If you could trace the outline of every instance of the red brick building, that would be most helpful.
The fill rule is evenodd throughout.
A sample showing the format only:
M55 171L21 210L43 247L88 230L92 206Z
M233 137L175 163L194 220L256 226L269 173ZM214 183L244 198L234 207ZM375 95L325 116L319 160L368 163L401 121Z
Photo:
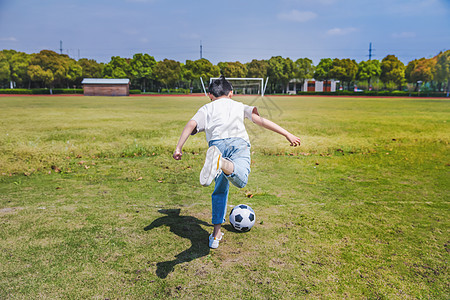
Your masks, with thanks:
M82 82L85 97L86 96L129 96L129 91L130 79L114 79L92 78L84 78Z

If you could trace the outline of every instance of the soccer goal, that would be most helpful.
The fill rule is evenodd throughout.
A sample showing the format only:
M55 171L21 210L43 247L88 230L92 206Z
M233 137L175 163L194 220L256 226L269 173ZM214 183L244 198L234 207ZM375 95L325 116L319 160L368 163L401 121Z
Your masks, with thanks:
M267 83L267 79L265 83L264 82L264 78L226 78L232 85L234 94L240 94L247 95L245 94L253 95L257 94L263 96L264 96L265 90ZM210 78L210 83L214 80L220 78Z

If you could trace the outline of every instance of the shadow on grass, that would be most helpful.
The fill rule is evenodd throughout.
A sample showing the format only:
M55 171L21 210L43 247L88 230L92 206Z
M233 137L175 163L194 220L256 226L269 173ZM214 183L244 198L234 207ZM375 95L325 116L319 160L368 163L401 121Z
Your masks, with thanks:
M229 224L226 224L222 226L222 228L230 232L238 233L242 233L240 232L235 229L234 228L233 226Z
M156 275L161 278L166 278L170 272L172 272L177 264L188 262L201 257L208 255L210 251L208 241L209 233L199 225L213 226L192 216L180 216L180 209L160 209L158 212L166 215L155 220L149 225L144 228L145 232L161 226L168 226L173 233L181 237L189 239L191 242L191 247L188 249L176 255L176 259L157 263Z

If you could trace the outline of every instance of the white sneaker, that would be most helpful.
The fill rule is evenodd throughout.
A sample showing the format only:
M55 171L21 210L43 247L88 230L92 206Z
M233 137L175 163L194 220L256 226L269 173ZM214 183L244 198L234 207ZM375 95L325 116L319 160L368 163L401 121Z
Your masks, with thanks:
M201 171L200 176L200 182L202 186L209 186L212 182L216 176L218 176L221 172L221 165L222 167L221 158L222 156L220 150L215 146L211 146L207 151L204 165Z
M214 238L212 234L209 237L209 247L214 249L218 248L219 244L220 240L221 241L224 234L225 233L221 233L219 237L220 238Z

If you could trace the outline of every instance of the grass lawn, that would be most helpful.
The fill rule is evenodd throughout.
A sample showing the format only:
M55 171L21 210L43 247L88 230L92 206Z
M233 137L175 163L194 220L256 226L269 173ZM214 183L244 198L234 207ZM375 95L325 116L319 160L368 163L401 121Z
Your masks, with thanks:
M450 299L449 273L450 99L294 97L235 98L245 103L258 106L261 113L302 138L302 147L292 148L283 137L257 127L249 122L247 126L252 143L252 172L245 189L230 188L229 207L246 202L256 211L256 224L249 233L235 233L227 222L223 243L215 251L208 248L208 236L212 229L210 222L210 197L213 187L202 188L197 180L207 150L204 133L191 137L186 144L182 161L174 161L171 156L183 126L208 99L203 97L0 97L0 299L46 298L95 299L142 298L257 299L331 298L386 299L400 298Z

